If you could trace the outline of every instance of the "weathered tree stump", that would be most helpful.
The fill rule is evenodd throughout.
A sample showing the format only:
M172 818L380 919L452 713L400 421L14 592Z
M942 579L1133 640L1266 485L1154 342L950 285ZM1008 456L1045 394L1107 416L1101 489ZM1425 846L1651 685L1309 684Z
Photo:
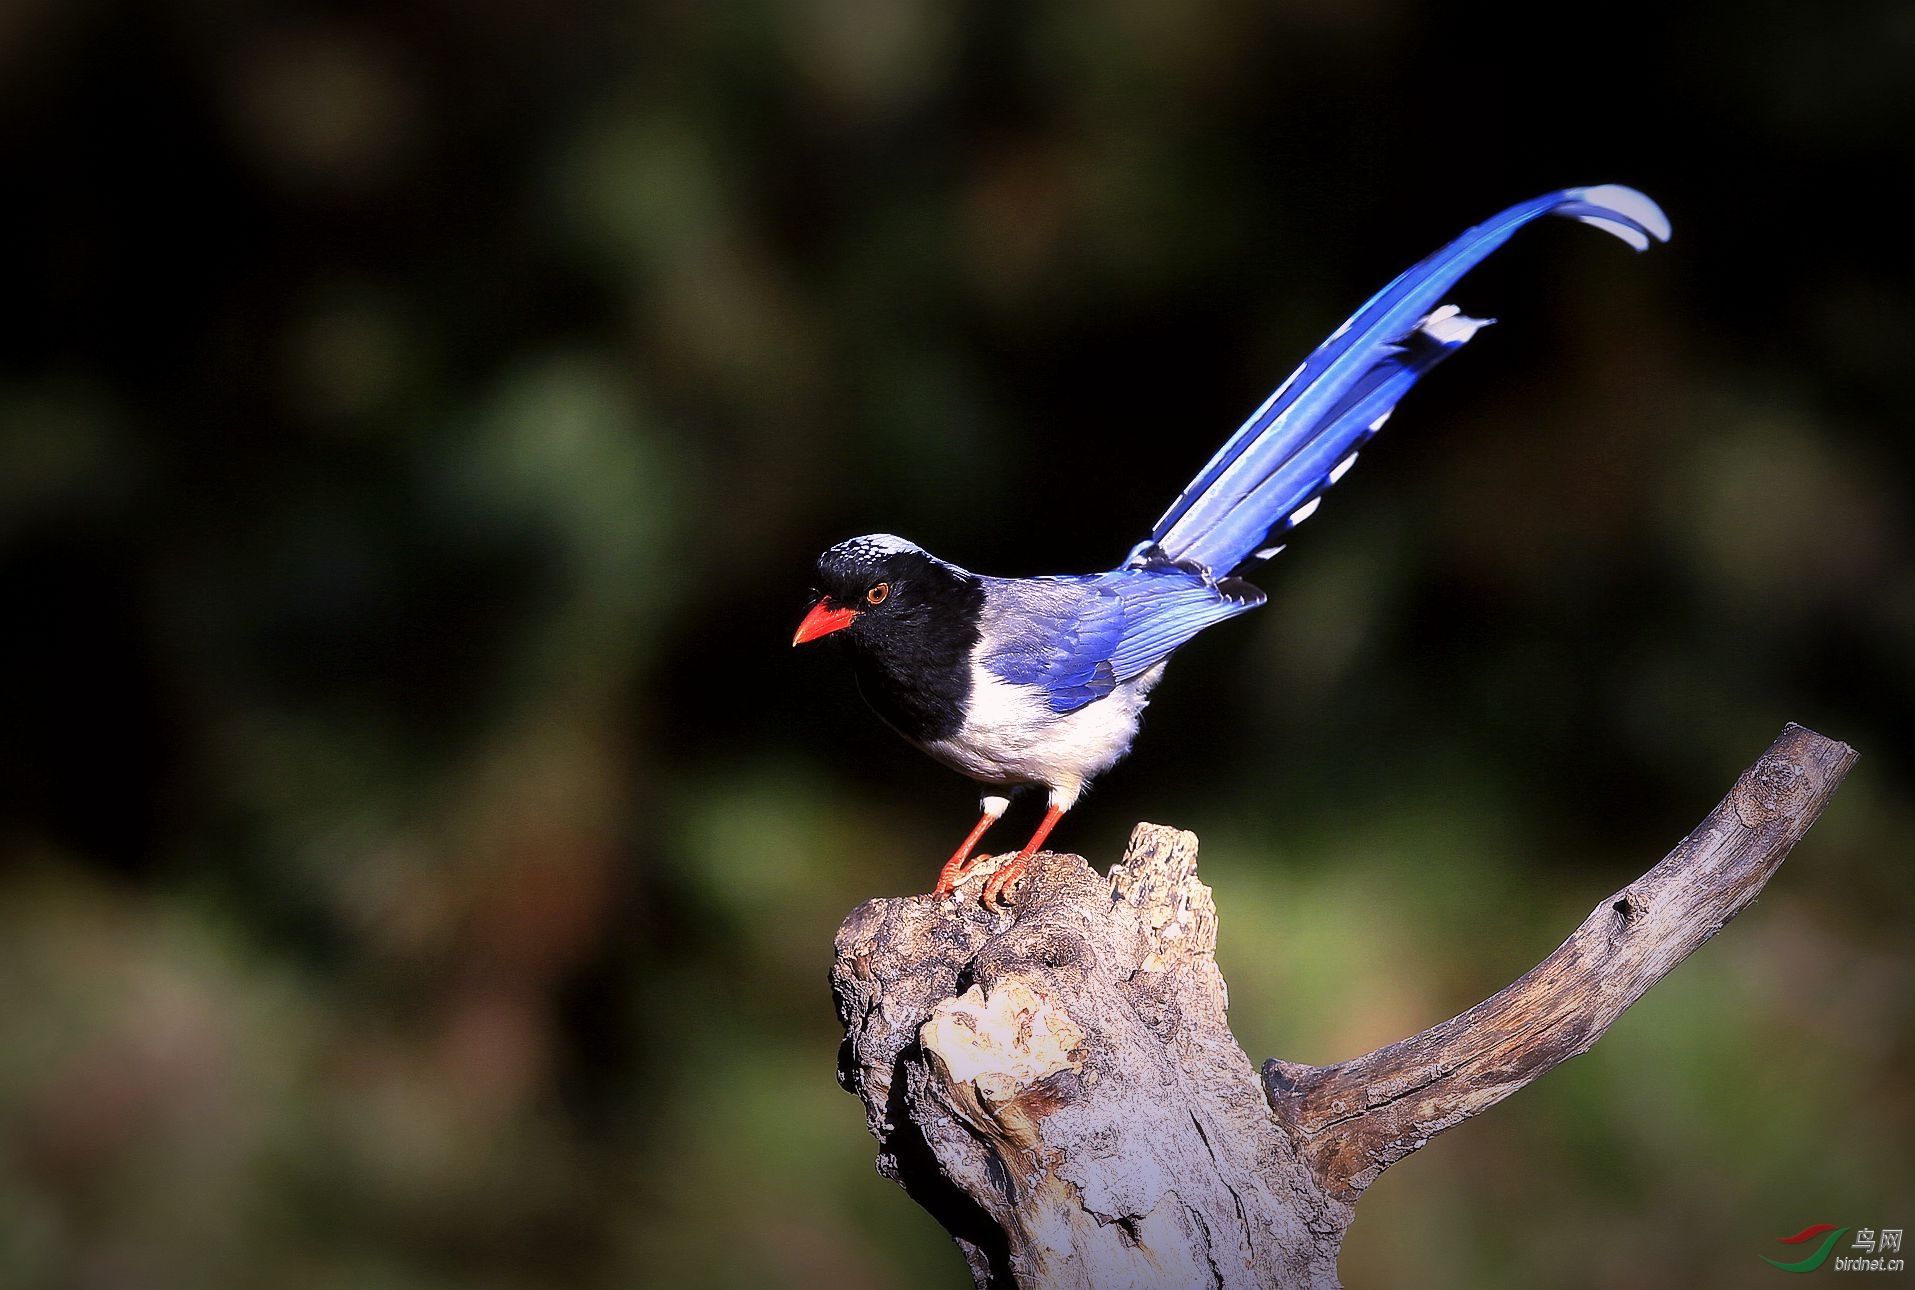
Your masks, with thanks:
M864 1101L881 1169L950 1230L980 1287L1335 1287L1338 1250L1362 1192L1387 1166L1593 1044L1621 1012L1750 903L1825 803L1857 756L1846 746L1790 725L1699 827L1648 873L1602 902L1558 950L1502 992L1428 1031L1345 1063L1317 1069L1272 1059L1259 1074L1227 1029L1227 989L1214 961L1216 913L1209 889L1195 878L1195 836L1143 823L1107 879L1076 855L1042 854L1022 882L1013 912L986 912L975 897L989 864L944 902L921 897L867 901L838 930L832 982L845 1032L838 1079Z

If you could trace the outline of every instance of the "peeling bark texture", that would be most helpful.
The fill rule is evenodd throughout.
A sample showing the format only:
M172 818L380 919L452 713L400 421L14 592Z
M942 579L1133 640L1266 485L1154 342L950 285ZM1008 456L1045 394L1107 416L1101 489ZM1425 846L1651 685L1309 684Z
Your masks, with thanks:
M845 1033L838 1079L864 1102L881 1169L950 1230L980 1287L1139 1287L1335 1287L1337 1254L1361 1193L1387 1166L1591 1045L1624 1010L1752 901L1855 762L1854 750L1791 724L1701 825L1652 870L1601 903L1561 947L1511 986L1447 1022L1352 1061L1318 1069L1272 1059L1259 1076L1227 1028L1227 989L1214 961L1216 914L1209 889L1196 879L1194 835L1141 823L1107 879L1078 857L1045 853L1032 863L1009 913L983 910L976 897L992 866L983 864L953 897L870 900L838 930L832 983Z

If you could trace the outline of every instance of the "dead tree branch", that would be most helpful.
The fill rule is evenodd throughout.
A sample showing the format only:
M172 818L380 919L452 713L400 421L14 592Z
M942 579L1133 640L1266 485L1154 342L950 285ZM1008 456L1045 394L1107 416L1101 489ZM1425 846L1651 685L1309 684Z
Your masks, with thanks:
M1560 948L1504 991L1422 1034L1328 1068L1266 1062L1261 1082L1227 1028L1225 984L1214 963L1215 905L1195 874L1196 838L1176 830L1141 824L1107 880L1076 856L1044 855L1025 879L1013 914L988 914L975 901L977 877L945 903L921 897L866 902L839 929L832 982L846 1031L838 1077L865 1102L882 1172L896 1180L951 1231L981 1287L1320 1287L1336 1285L1335 1260L1358 1197L1385 1167L1593 1044L1621 1012L1749 904L1812 822L1856 758L1848 747L1791 725L1698 828L1647 874L1601 904Z

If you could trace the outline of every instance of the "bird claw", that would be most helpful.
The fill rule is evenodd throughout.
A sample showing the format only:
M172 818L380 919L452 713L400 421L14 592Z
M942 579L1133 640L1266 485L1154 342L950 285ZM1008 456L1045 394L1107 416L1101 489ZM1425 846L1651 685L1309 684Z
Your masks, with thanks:
M979 904L988 911L1011 907L1006 893L1024 876L1031 856L1007 853L1003 856L978 855L956 868L947 865L930 895L933 900L941 901L956 895L960 887L981 871L995 867L986 879L977 897Z
M958 888L992 858L989 854L962 858L954 857L942 870L932 893L933 898L941 900L955 893Z
M1020 880L1028 867L1030 856L1020 854L1004 864L990 876L980 896L980 902L988 911L1001 903L1008 908L1012 902L1005 896L1008 889Z

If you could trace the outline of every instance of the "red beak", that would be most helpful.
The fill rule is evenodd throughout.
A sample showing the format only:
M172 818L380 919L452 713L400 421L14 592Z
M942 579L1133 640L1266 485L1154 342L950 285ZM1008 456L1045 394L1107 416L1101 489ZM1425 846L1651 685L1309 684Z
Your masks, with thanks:
M821 600L813 606L799 625L792 642L794 647L848 627L858 615L858 611L850 608L832 607L828 600Z

